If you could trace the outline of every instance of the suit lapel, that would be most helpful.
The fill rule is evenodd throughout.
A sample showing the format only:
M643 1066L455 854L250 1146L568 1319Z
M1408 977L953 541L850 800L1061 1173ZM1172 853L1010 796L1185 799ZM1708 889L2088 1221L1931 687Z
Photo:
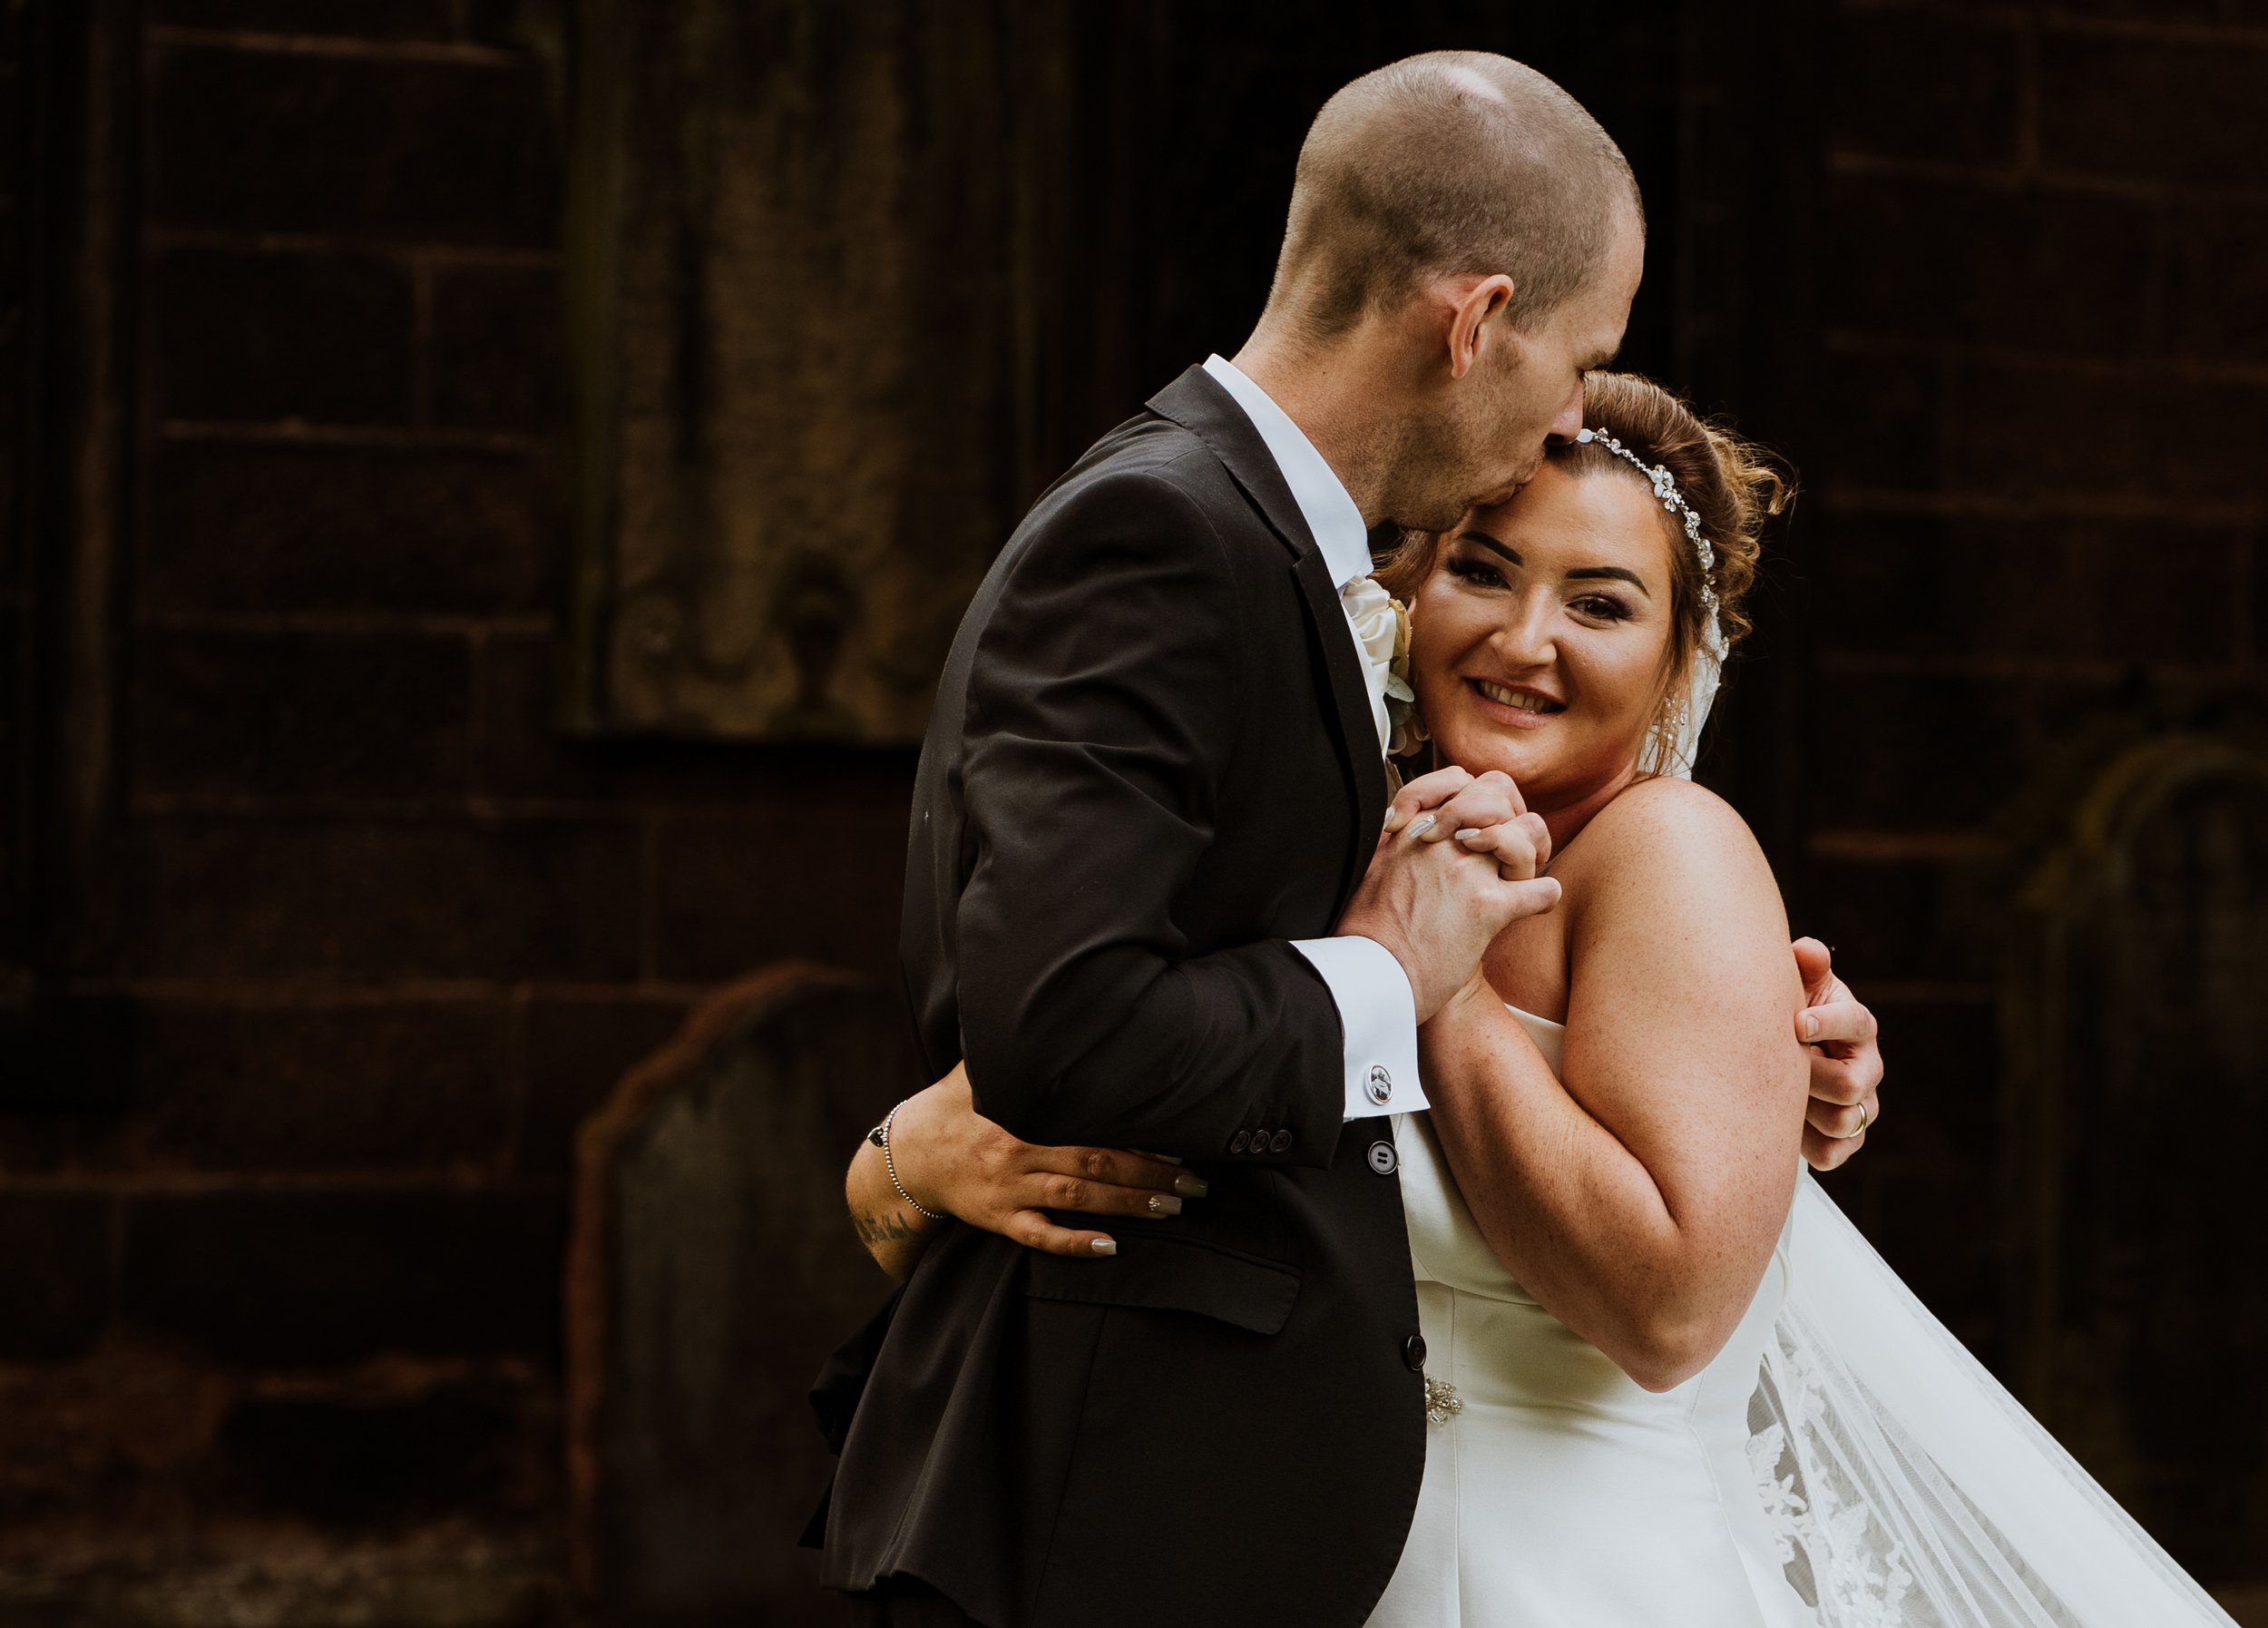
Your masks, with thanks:
M1242 408L1201 367L1193 367L1148 403L1151 410L1185 427L1205 442L1287 549L1302 601L1316 634L1333 703L1326 711L1334 721L1342 765L1354 807L1357 838L1342 879L1341 900L1350 896L1372 857L1369 839L1383 825L1387 799L1386 780L1371 708L1366 674L1330 571L1272 455Z

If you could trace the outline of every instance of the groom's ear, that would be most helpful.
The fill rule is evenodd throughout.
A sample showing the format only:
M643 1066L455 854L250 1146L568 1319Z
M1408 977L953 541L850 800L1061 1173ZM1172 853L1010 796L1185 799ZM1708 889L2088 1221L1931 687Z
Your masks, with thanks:
M1516 285L1509 276L1500 273L1482 278L1458 280L1467 284L1456 299L1449 335L1452 378L1461 378L1474 366L1491 341L1490 320L1501 314L1511 300Z

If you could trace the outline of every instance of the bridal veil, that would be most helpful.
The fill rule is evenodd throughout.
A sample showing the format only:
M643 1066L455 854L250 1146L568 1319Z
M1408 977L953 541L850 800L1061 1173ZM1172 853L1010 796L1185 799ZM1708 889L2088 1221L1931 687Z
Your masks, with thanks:
M1770 1508L1788 1579L1828 1628L2234 1628L2234 1621L2120 1507L1911 1293L1806 1171L1798 1182L1791 1290L1777 1320L1751 1405L1750 1459ZM1720 652L1714 642L1696 655L1689 697L1669 721L1666 770L1687 778L1719 683Z
M1791 1292L1777 1319L1751 1406L1750 1460L1767 1497L1788 1578L1830 1628L2234 1628L2233 1622L1923 1307L1806 1172L1797 1188Z

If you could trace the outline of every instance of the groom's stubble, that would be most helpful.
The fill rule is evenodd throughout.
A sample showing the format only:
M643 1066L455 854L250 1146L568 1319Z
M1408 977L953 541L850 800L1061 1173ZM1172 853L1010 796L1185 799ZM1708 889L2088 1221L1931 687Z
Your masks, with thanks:
M1501 329L1468 374L1410 410L1383 417L1380 432L1381 505L1385 518L1408 530L1438 533L1449 530L1473 508L1503 503L1535 476L1553 436L1570 436L1580 422L1583 376L1610 359L1618 346L1643 269L1643 223L1633 209L1620 223L1594 275L1559 305L1521 329L1500 315Z
M1440 533L1452 529L1469 510L1481 505L1486 495L1474 489L1480 477L1468 472L1486 467L1486 446L1466 424L1449 417L1411 415L1391 421L1382 428L1381 465L1392 474L1382 495L1385 520L1404 530ZM1509 468L1504 483L1509 488L1526 484L1541 462L1542 447L1540 436L1535 457L1524 466Z
M1519 423L1518 394L1490 380L1475 380L1471 387L1486 404L1476 413L1419 413L1403 416L1388 426L1384 467L1393 472L1386 491L1386 518L1404 529L1435 533L1450 530L1471 509L1506 497L1533 476L1543 459L1546 430L1540 422L1531 429ZM1516 449L1531 442L1533 451L1521 457Z

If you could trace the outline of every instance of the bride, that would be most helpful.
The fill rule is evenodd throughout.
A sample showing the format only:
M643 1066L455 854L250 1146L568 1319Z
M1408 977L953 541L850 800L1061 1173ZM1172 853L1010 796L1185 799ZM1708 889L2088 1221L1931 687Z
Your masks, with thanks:
M1802 1005L1777 888L1755 839L1730 807L1685 777L1755 570L1759 526L1782 488L1762 460L1657 386L1628 375L1591 375L1583 431L1511 500L1409 544L1378 576L1411 604L1410 728L1454 774L1510 776L1529 810L1514 825L1455 837L1546 862L1560 903L1507 928L1471 984L1420 1032L1429 1113L1403 1117L1394 1143L1424 1343L1429 1433L1423 1486L1400 1564L1370 1620L1380 1628L1557 1626L2107 1628L2230 1623L1911 1296L1801 1169L1807 1064L1791 1023ZM924 1124L957 1126L922 1163L921 1204L1055 1250L1108 1252L1109 1238L1035 1212L1008 1138L976 1119L960 1071L932 1088ZM1205 1193L1201 1176L1130 1154L1079 1150L1089 1180L1070 1207L1138 1217L1171 1215ZM901 1202L879 1150L863 1144L848 1186L861 1237L901 1277L938 1222ZM1442 840L1401 802L1382 842Z

